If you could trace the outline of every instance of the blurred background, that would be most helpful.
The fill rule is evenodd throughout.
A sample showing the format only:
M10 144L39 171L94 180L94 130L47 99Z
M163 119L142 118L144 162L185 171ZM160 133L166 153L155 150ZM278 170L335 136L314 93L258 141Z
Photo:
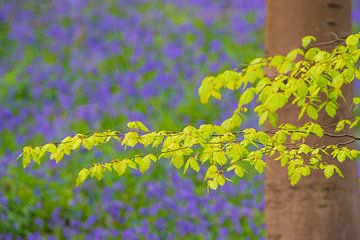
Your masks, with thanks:
M112 129L123 129L128 121L141 120L153 129L178 130L185 124L197 125L202 123L219 122L227 117L236 108L238 92L225 94L222 100L201 105L198 99L197 89L205 76L218 73L224 70L238 67L254 58L263 55L264 0L105 0L0 0L0 224L0 239L265 239L266 228L263 217L263 193L262 176L255 176L226 185L215 192L207 193L202 173L198 176L190 173L185 176L171 167L168 162L162 161L147 174L130 173L121 178L114 174L107 174L102 181L88 180L80 188L75 188L75 180L79 170L96 162L104 162L123 157L119 144L114 143L94 149L90 152L82 151L71 155L58 164L47 160L40 166L32 165L24 170L16 159L24 145L37 145L51 141L58 141L69 135ZM360 31L360 0L353 0L354 31ZM244 125L251 126L252 120Z

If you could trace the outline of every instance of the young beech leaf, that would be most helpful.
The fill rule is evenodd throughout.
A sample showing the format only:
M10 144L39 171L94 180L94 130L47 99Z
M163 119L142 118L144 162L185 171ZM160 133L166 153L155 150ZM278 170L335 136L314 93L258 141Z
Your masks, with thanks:
M122 161L118 160L114 160L113 165L112 163L112 168L116 171L119 176L121 176L125 173L126 169L126 163L123 159Z
M52 153L56 151L56 145L52 143L48 143L48 144L43 145L42 150L47 152Z
M221 186L223 186L224 185L226 181L224 177L222 175L218 175L216 178L216 182Z
M207 171L204 178L205 180L211 178L209 179L214 178L215 178L216 175L218 171L218 169L216 165L211 165L207 170Z
M358 34L354 34L349 36L346 38L346 44L349 46L355 46L357 45L359 41L359 37Z
M97 180L101 180L103 176L104 171L103 167L99 164L96 164L92 166L89 170L90 174L88 174L92 177L96 177Z
M288 60L284 61L283 63L278 70L281 74L284 74L288 72L292 69L293 65L294 64L290 61L286 61Z
M75 136L72 143L71 148L71 150L78 150L80 148L82 141L81 139L76 136Z
M145 158L140 157L136 157L135 160L136 163L138 164L140 172L143 173L149 169L151 165L151 162L150 157L143 157Z
M269 135L262 131L259 131L257 134L257 138L259 142L265 146L269 140L270 139Z
M307 96L308 92L308 87L306 83L304 82L306 81L299 81L298 87L297 90L298 95L303 98Z
M174 155L171 161L172 164L178 169L179 169L183 166L184 162L183 156L181 155L175 154L177 155Z
M246 89L244 93L241 96L239 100L239 107L240 107L249 103L253 100L255 93L255 89L253 88L250 88Z
M287 99L283 93L274 93L274 94L270 96L266 102L264 104L271 112L275 112L279 109L283 107L287 102Z
M300 49L294 49L290 51L286 56L286 60L293 62L296 58Z
M134 122L129 122L127 125L128 128L140 130L146 132L150 131L149 130L141 121L132 121Z
M44 150L43 152L42 149L39 146L35 147L35 148L31 150L31 156L34 162L37 162L35 163L40 164L41 158L42 158L44 154Z
M335 78L334 78L332 82L332 86L335 88L341 88L344 82L344 78L342 74L337 75Z
M328 102L325 107L325 110L328 115L328 116L333 117L336 115L337 106L332 102Z
M214 152L213 157L213 158L218 164L222 165L226 164L227 160L226 155L221 151L216 151L218 152Z
M320 50L319 48L310 48L305 54L305 59L308 60L313 60L313 59Z
M318 124L314 124L312 128L312 131L316 136L321 137L324 135L324 129Z
M309 35L302 38L302 46L303 48L307 48L311 42L317 41L315 40L317 39L313 36Z
M62 149L61 148L57 148L57 150L53 153L51 154L50 159L54 159L56 162L57 163L61 161L64 155L64 153Z
M360 103L360 97L355 97L353 98L353 102L355 105L359 105Z
M324 176L328 179L333 176L335 168L335 165L327 165L324 170Z
M342 178L344 178L344 176L342 172L339 167L338 167L334 165L335 170L338 175Z
M138 140L138 133L136 132L129 132L125 134L124 138L121 143L122 145L126 145L127 146L133 147L137 144Z
M346 151L339 151L337 155L337 160L341 163L345 161L347 156L346 153Z
M293 186L297 184L301 178L301 173L300 171L296 171L295 169L294 173L289 176L290 184Z
M212 90L211 93L211 97L212 95L215 99L220 100L222 96L221 93L215 90Z
M306 112L309 117L314 120L317 120L318 118L318 113L315 107L311 105L308 105L307 109L306 107Z
M209 180L208 183L208 187L213 190L216 190L218 186L218 183L217 182L213 180Z
M31 160L31 147L26 146L26 147L23 148L23 157L22 164L23 168L27 167L30 164Z
M254 166L255 166L255 170L261 174L264 172L264 168L266 167L266 164L263 160L259 159L257 161L256 159Z
M260 126L264 124L266 121L268 117L269 113L268 111L263 111L265 112L261 112L259 116L259 120L258 123Z
M198 162L195 157L190 157L188 161L189 161L190 165L190 166L195 172L199 172L200 168L199 164L198 163Z
M351 157L354 159L358 157L358 155L359 151L357 150L351 150L350 153Z
M212 82L217 79L216 78L212 76L210 77L206 77L202 82L198 92L199 94L201 103L207 103L211 95L212 87Z
M85 168L84 168L80 170L76 179L76 186L80 186L87 178L89 174L89 170Z
M235 169L235 173L238 177L242 178L244 176L245 170L240 165L236 165Z
M345 126L345 120L343 120L339 121L336 125L335 133L336 132L342 132L340 131L344 130Z

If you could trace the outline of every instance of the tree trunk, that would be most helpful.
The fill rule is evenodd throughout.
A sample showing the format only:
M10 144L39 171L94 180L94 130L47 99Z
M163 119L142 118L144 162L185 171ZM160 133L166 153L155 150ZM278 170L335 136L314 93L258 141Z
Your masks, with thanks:
M265 184L265 215L269 240L360 240L359 231L360 226L358 215L358 185L357 162L347 160L340 166L346 178L341 180L337 175L327 181L321 172L313 172L310 176L302 178L294 188L290 186L287 175L287 169L281 167L279 162L275 162L270 159L268 160L269 168L266 173ZM266 22L265 47L267 56L287 53L290 49L301 47L301 38L306 35L313 35L321 42L333 40L335 36L343 37L351 32L351 0L266 0ZM323 110L319 115L319 124L335 123L342 118L350 117L352 113L349 105L351 101L341 102L336 118L329 118ZM298 107L288 105L279 111L279 123L287 122L296 124L305 123L308 119L297 121ZM339 139L324 138L310 139L307 144L316 143L320 145L335 144ZM351 86L346 86L343 90L345 96L351 99L353 95ZM329 161L336 161L331 159L325 159Z

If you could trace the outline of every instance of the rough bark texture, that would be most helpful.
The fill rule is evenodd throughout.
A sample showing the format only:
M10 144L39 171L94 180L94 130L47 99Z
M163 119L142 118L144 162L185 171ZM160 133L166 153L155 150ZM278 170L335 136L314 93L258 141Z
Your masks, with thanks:
M341 167L345 176L345 180L335 176L330 180L326 180L322 172L317 172L308 177L303 178L294 188L290 186L287 175L287 169L281 167L279 163L269 160L269 168L266 173L265 188L265 199L266 203L265 214L269 240L355 240L360 239L359 231L360 227L358 215L359 211L357 165L356 161L346 161ZM334 40L334 34L340 37L346 36L351 30L351 0L266 0L266 35L265 46L267 55L283 54L294 48L300 47L301 38L306 35L315 35L320 42ZM289 122L295 124L304 123L308 119L297 121L298 107L286 105L279 113L279 123ZM332 124L342 118L351 116L350 106L344 102L342 102L336 118L331 119L323 111L319 115L319 123L324 124ZM345 139L313 138L307 144L316 143L321 145L334 144ZM353 96L351 85L342 90L349 99ZM330 158L326 161L335 161ZM333 131L331 128L326 131Z

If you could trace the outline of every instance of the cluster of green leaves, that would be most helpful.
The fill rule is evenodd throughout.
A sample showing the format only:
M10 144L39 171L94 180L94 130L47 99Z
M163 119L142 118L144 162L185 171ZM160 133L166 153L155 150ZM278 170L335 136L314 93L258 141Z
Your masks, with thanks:
M290 182L293 186L304 176L310 175L313 170L322 170L327 179L336 173L343 178L341 170L334 162L325 161L326 155L335 158L340 164L347 159L356 159L360 151L349 148L349 144L360 139L346 133L346 129L356 126L360 120L360 116L349 119L340 119L337 124L335 133L326 132L325 127L311 121L298 126L289 123L278 125L277 111L287 104L295 105L299 108L298 119L303 118L305 114L315 122L318 118L319 112L324 109L329 117L335 117L339 104L339 99L346 99L342 91L342 86L353 82L355 78L360 79L360 70L357 65L360 57L359 41L360 33L351 35L330 52L321 49L315 46L309 47L316 39L312 36L303 37L301 48L292 50L288 54L256 59L243 69L227 71L216 76L205 77L199 89L201 103L207 103L211 97L221 100L221 90L225 88L235 91L242 91L237 108L230 117L220 124L204 124L198 127L188 126L177 132L163 131L150 131L141 121L129 122L127 131L109 131L87 135L78 134L73 137L67 137L57 144L51 143L35 147L24 147L22 155L25 168L32 158L38 164L46 152L51 153L50 158L58 162L72 151L81 147L90 150L97 145L106 143L113 139L120 142L126 148L141 145L150 153L143 155L137 155L130 158L120 158L104 163L98 163L79 172L76 183L78 186L89 177L101 179L106 171L116 171L121 177L128 168L145 172L160 159L169 159L171 164L185 172L190 168L196 172L202 167L206 168L205 179L210 189L216 189L232 179L226 178L226 173L232 171L240 178L244 177L249 166L261 174L267 166L264 157L269 156L281 162L282 167L287 167ZM242 129L241 126L246 118L247 105L255 101L256 105L254 109L258 116L260 127L268 120L274 129L260 130L252 128ZM320 138L324 136L351 139L346 142L340 142L334 145L309 146L306 141L309 136ZM360 97L352 98L355 109L360 102Z

